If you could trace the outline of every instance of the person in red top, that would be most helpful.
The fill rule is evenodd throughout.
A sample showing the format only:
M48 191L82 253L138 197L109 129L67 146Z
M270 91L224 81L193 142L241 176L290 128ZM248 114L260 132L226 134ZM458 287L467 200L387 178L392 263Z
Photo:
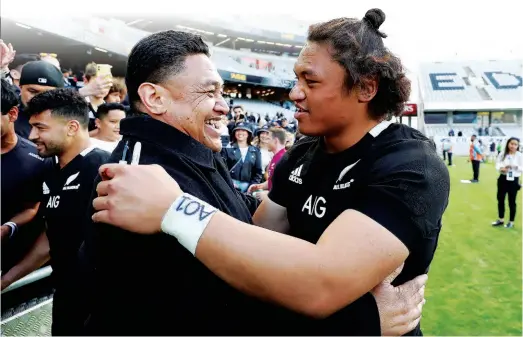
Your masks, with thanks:
M272 139L269 144L269 149L274 155L268 167L268 178L265 182L258 184L254 184L249 187L248 193L259 191L263 191L263 193L257 193L257 197L261 198L262 196L267 194L272 187L272 178L275 168L277 164L286 152L285 146L287 137L286 133L284 129L275 128L271 128L270 132Z

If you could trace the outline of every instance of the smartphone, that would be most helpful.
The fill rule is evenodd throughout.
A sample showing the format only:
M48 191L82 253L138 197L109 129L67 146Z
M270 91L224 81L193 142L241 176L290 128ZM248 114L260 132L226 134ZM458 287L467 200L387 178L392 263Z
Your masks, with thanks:
M111 77L112 79L112 75L111 70L112 66L107 64L97 64L97 76L107 77Z

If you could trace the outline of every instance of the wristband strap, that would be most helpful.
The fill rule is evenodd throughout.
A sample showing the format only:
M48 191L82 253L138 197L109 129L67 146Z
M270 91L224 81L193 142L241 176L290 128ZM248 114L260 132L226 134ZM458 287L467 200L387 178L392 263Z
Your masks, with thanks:
M8 222L3 225L5 225L9 226L11 228L11 232L10 233L9 238L12 238L17 230L18 230L18 228L16 224L17 223L12 222Z
M195 255L197 244L205 229L212 217L218 210L214 207L203 201L187 193L184 193L174 201L162 219L161 228L163 232L177 238L181 245Z

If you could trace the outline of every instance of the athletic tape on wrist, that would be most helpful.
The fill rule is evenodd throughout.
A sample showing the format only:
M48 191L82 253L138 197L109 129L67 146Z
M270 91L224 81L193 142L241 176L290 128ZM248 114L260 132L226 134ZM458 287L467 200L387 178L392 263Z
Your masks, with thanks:
M212 217L219 211L214 207L203 201L187 193L184 193L174 201L162 219L161 228L163 232L177 238L181 245L195 255L196 248L199 240Z

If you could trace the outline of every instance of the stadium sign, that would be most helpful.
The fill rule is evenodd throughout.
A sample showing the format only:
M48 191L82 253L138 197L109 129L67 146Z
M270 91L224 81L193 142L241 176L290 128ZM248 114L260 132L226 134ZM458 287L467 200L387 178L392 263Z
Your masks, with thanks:
M220 75L224 81L228 81L246 83L265 86L272 87L277 87L290 89L294 86L296 81L292 80L288 80L275 77L264 77L252 75L238 73L232 72L225 70L217 69Z
M417 114L417 106L416 104L408 103L406 105L405 103L404 111L402 115L405 116L416 116Z

